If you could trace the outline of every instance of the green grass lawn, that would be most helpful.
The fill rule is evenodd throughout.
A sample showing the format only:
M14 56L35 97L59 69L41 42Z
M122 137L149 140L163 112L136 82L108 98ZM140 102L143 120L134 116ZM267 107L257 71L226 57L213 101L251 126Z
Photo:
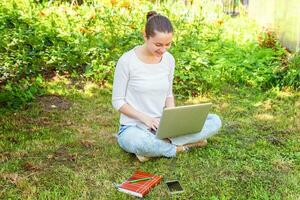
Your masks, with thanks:
M118 114L112 107L110 89L102 89L93 84L84 82L75 86L60 83L53 83L48 92L57 94L38 98L27 106L17 111L8 111L1 107L0 128L0 199L135 199L128 195L117 191L114 186L115 183L120 183L138 169L164 176L164 180L173 179L179 179L185 189L185 193L175 196L169 195L164 184L159 184L145 199L300 199L300 113L300 93L285 91L273 91L262 92L248 88L234 89L227 87L219 94L209 94L184 101L178 101L177 105L211 100L214 104L213 111L221 116L223 121L223 127L220 134L208 140L208 147L193 149L187 153L180 154L175 158L157 158L145 163L139 163L135 156L125 152L118 146L114 135L118 128Z

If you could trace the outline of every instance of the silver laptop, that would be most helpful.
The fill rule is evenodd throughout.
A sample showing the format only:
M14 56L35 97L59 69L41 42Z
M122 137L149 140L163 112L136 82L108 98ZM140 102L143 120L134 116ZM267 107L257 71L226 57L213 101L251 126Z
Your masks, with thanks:
M202 103L204 104L199 104L183 106L180 106L172 108L168 108L164 109L156 135L160 139L169 138L189 134L196 133L201 131L205 122L210 109L213 103Z

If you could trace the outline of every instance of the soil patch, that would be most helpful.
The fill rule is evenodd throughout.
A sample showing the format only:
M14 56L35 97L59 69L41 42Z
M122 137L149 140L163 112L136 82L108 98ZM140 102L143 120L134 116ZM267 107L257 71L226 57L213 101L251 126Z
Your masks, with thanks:
M38 98L38 102L39 102L43 110L47 112L51 111L55 109L64 110L66 110L70 108L72 104L69 101L58 95L46 95Z

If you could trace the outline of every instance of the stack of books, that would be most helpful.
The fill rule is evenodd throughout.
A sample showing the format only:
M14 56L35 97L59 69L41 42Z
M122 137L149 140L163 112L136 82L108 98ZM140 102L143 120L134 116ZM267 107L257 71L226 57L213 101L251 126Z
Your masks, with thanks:
M162 179L162 178L163 177L152 174L140 171L136 171L133 175L121 184L117 186L118 190L125 193L133 195L139 197L143 197L150 192L151 189L159 183Z

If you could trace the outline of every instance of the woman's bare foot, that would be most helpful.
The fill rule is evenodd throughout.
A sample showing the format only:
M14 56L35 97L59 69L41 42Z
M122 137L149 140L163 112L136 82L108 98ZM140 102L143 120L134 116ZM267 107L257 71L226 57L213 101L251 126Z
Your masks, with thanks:
M190 143L183 146L190 148L197 147L203 147L207 146L207 140L201 140L199 141L194 143Z
M188 147L182 146L176 146L176 153L183 152L188 150Z

